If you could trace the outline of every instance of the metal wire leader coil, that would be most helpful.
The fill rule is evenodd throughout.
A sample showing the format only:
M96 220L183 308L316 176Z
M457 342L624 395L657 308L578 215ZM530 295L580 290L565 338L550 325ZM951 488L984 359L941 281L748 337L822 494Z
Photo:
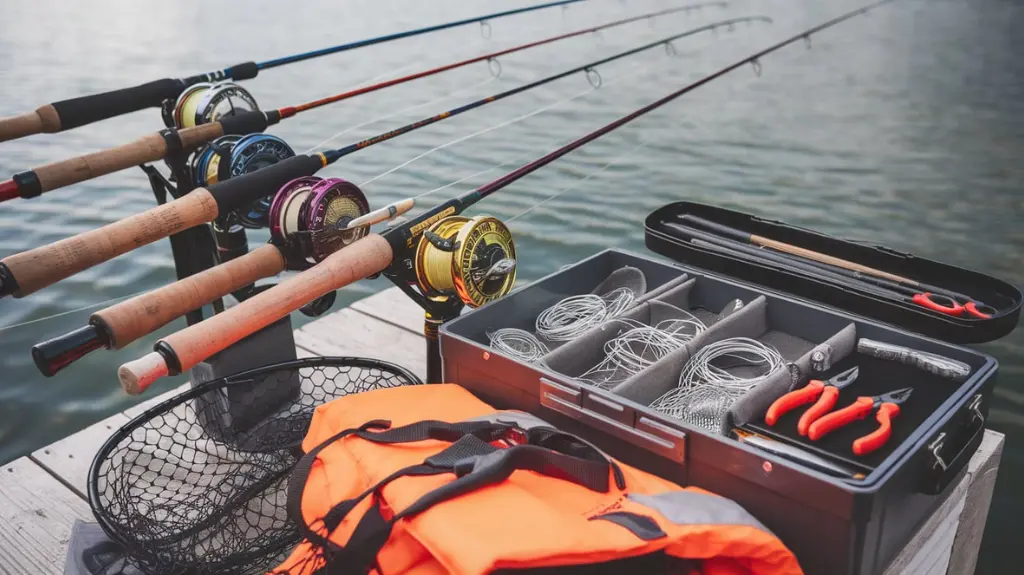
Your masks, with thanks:
M514 285L516 274L516 253L511 231L499 219L482 215L471 218L460 216L451 216L440 220L425 231L417 246L414 263L417 283L427 297L445 297L456 296L471 307L479 307L508 293Z

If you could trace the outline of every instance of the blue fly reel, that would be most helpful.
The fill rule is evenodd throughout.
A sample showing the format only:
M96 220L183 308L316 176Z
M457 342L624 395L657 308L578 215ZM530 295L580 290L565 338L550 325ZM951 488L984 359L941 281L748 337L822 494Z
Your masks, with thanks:
M257 170L295 156L293 149L281 139L275 136L260 133L245 136L227 135L216 139L195 154L192 161L192 170L195 186L204 187ZM253 202L250 206L238 210L236 216L241 224L251 228L268 227L268 217L273 194Z

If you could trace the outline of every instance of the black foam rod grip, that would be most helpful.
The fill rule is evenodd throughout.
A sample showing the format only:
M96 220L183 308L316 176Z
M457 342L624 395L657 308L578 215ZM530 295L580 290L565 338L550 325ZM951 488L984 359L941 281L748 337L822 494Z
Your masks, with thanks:
M38 344L32 348L32 354L35 364L42 374L48 377L52 376L75 361L95 350L107 347L108 343L106 333L100 328L91 324L67 334Z
M270 124L276 123L276 121L271 121L270 113L266 113L261 111L245 111L238 114L224 117L219 120L223 130L224 135L244 135L263 132ZM275 112L272 119L279 120L280 115Z
M313 175L324 166L325 162L320 155L306 155L302 154L255 171L214 184L209 190L216 200L220 215L243 207L257 200L275 193L286 183L298 177Z
M227 76L234 80L243 80L255 78L259 71L258 65L254 62L250 61L232 66L227 69Z
M152 107L159 107L164 99L176 98L184 88L184 84L179 80L171 79L163 79L132 87L51 103L60 118L61 131L72 129L102 120L111 118Z

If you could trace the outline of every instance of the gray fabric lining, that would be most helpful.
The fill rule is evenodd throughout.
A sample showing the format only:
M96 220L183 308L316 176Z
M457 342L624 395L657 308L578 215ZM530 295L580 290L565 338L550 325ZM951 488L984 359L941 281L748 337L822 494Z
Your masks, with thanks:
M693 280L689 278L687 274L683 273L681 275L669 281L664 284L645 293L637 298L637 304L652 299L661 299L662 294L673 291L683 284L688 283L692 284Z
M668 520L678 525L738 525L752 527L767 533L773 533L735 501L720 496L690 491L670 491L655 495L629 494L627 498L655 510Z

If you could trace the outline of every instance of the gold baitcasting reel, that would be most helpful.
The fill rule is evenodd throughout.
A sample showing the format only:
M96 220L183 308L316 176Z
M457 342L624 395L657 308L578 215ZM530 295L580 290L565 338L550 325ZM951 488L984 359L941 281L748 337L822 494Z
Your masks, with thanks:
M516 275L516 254L511 232L500 220L489 216L466 217L452 216L438 221L424 232L417 247L414 263L417 282L423 294L432 299L444 299L455 296L471 307L478 307L504 296L513 288Z

